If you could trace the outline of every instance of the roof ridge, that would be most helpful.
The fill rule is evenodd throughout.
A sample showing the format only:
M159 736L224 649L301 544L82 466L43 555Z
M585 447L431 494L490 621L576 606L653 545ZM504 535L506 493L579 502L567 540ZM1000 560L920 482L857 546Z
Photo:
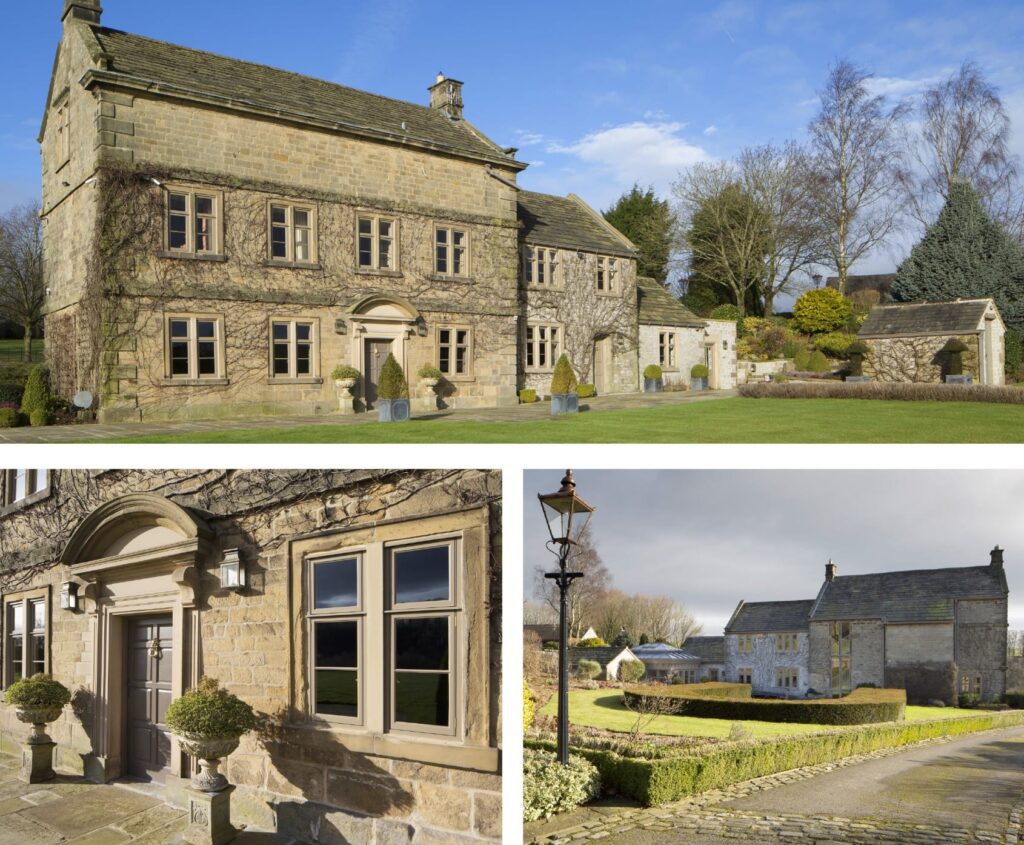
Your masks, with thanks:
M881 572L861 573L834 576L834 580L855 578L862 577L876 577L884 575L905 575L938 572L965 572L971 570L983 570L987 571L991 569L990 564L978 564L980 565L962 566L954 566L936 567L924 569L894 570L889 570Z

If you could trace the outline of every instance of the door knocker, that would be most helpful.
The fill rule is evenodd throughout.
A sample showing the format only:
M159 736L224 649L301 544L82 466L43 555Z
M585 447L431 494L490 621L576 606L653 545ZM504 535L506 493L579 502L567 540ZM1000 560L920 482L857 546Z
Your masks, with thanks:
M162 648L158 639L154 637L149 644L149 657L159 660L162 656Z

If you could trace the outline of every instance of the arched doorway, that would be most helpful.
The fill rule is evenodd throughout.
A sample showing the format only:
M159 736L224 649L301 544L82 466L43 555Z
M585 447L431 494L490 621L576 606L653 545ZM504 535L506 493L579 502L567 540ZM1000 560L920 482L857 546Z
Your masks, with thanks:
M410 303L399 297L383 294L374 294L358 301L349 311L349 318L352 328L351 360L362 375L361 394L367 409L372 409L377 398L377 387L381 369L388 355L392 353L404 370L408 372L406 340L426 327L421 315Z

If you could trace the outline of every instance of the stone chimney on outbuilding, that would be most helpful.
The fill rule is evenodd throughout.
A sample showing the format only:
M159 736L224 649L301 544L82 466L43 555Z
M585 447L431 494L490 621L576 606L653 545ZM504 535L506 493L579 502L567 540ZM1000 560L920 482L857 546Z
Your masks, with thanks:
M1003 556L1004 550L997 545L990 553L991 559L990 566L995 569L1003 569Z
M825 566L825 578L827 582L831 582L837 576L838 569L837 565L830 559Z
M77 20L98 25L101 21L102 9L99 0L64 0L64 9L62 17L62 21L66 23L70 20Z
M443 73L439 73L435 84L428 89L431 96L431 108L445 112L452 120L461 120L463 112L462 81L446 78Z

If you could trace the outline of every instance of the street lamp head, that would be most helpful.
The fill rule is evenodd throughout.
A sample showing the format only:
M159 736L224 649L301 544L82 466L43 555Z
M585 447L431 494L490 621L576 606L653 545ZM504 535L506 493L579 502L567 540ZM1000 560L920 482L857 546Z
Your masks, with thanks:
M595 508L576 495L576 484L571 470L567 470L560 489L556 493L538 495L551 538L553 543L564 548L578 543L588 524Z

